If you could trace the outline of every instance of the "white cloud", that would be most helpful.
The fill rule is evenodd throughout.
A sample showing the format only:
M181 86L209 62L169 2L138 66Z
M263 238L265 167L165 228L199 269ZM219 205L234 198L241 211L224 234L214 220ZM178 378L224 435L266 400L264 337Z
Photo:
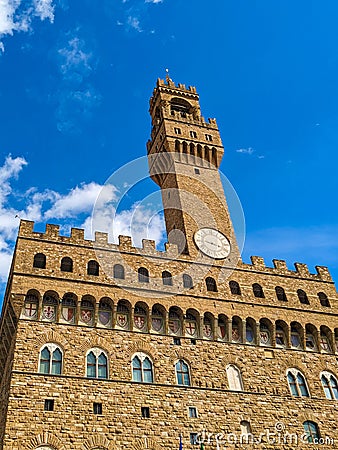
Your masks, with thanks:
M236 150L237 153L239 153L251 155L254 153L254 149L251 147L247 147L249 148L241 148Z
M31 188L23 192L14 188L14 184L21 171L28 164L24 158L8 156L0 169L0 292L7 278L20 218L34 221L38 223L55 222L60 224L62 230L68 229L72 226L85 228L87 238L92 238L92 213L95 204L94 226L96 231L106 231L110 233L111 241L117 242L119 234L131 235L134 245L140 246L143 238L155 239L159 244L163 239L164 233L164 226L162 218L149 208L135 203L130 209L116 213L115 205L118 200L117 189L112 185L107 184L103 186L94 182L84 183L71 189L68 193L62 194L50 189L40 191L36 188Z
M75 72L83 74L81 75L87 74L92 71L91 61L92 57L92 53L90 51L86 51L85 47L86 47L85 41L81 39L77 35L71 36L66 45L66 46L58 50L58 54L60 55L60 70L62 74L68 76L69 74ZM80 30L75 30L75 33L79 31Z
M162 0L145 0L145 3L151 3L156 4L161 3L164 1Z
M34 18L37 17L41 20L48 19L52 24L54 20L54 11L53 0L0 0L0 38L22 31L25 32L31 30L31 25ZM0 51L4 52L4 46L3 42L0 42Z
M143 32L143 31L140 25L140 21L137 17L131 16L129 16L127 22L129 26L138 32Z
M39 17L42 20L49 19L52 24L54 21L54 11L53 0L34 0L35 11L35 15Z
M43 217L46 219L55 218L72 218L76 216L80 213L87 213L91 212L96 200L102 189L102 185L92 182L88 184L82 184L79 188L78 186L74 188L66 195L62 195L55 192L53 193L55 197L55 203L50 209L45 212ZM115 198L115 193L113 187L112 188L110 198L106 198L108 202Z

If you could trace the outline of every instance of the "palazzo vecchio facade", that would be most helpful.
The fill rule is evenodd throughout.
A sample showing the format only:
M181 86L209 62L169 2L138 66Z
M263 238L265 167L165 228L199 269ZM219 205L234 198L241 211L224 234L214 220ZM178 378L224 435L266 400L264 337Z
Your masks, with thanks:
M313 274L305 264L297 263L291 271L283 260L275 260L270 268L261 257L253 256L250 264L242 263L218 169L224 152L216 120L202 118L196 88L174 83L168 76L165 81L159 79L149 103L152 125L151 138L147 145L150 175L161 189L168 241L163 252L157 251L153 241L144 239L142 248L133 248L130 236L120 236L118 244L109 243L107 233L97 231L93 240L84 239L84 230L73 228L69 237L60 235L58 225L47 224L44 233L34 231L34 222L21 221L0 322L0 450L90 450L233 449L289 449L338 448L338 301L336 289L327 268L318 266Z

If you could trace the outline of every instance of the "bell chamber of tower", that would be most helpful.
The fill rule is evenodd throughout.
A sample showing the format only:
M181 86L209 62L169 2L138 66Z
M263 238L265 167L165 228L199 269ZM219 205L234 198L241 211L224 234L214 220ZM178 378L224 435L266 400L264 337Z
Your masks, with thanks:
M178 245L179 252L195 258L202 254L213 259L226 259L229 264L236 265L240 257L237 243L219 171L219 167L223 157L224 150L217 124L215 119L205 120L201 114L198 94L195 87L186 88L182 83L177 85L167 76L166 81L159 79L150 101L150 112L152 120L151 140L147 143L150 176L161 188L168 242Z

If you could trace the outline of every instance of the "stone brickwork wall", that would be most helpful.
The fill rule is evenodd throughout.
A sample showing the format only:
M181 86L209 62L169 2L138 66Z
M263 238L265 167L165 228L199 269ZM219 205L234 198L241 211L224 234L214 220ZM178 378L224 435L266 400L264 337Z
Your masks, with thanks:
M22 222L18 239L10 294L6 299L20 317L15 344L3 450L38 448L38 442L64 449L103 448L144 448L148 445L176 449L180 432L183 436L184 448L193 448L189 442L190 433L206 431L210 433L240 434L240 421L248 420L255 435L274 428L276 422L282 422L290 433L303 434L302 422L313 419L318 425L322 435L338 439L335 421L338 402L326 399L320 380L321 371L338 372L334 332L338 330L337 294L327 268L317 267L317 274L310 274L306 266L297 263L295 272L288 270L282 261L275 261L272 268L265 267L262 258L254 257L251 265L241 263L232 271L214 266L206 272L217 280L218 292L207 292L203 278L190 290L181 289L179 284L186 267L190 267L189 256L176 256L173 246L166 252L157 252L152 242L144 242L144 249L133 248L128 237L120 237L120 245L109 244L102 233L95 242L84 240L81 230L72 229L72 237L60 236L57 227L48 226L45 233L34 233L32 222ZM260 319L269 319L274 334L276 321L281 320L286 323L286 334L290 335L290 323L298 322L305 331L306 324L312 324L318 332L318 351L290 349L290 336L288 348L278 348L274 339L268 347L258 344ZM74 326L60 321L60 312L55 324L40 320L43 295L52 290L60 301L66 293L73 292L78 300L77 316ZM39 352L45 343L56 343L63 351L63 374L56 376L39 374ZM110 359L108 380L86 379L86 354L93 346L104 350ZM87 263L105 252L109 253L110 264L121 263L126 267L126 280L114 280L100 268L99 276L87 275ZM131 357L135 352L143 352L151 358L154 368L154 384L145 384L132 381ZM287 368L297 368L305 375L311 398L295 398L291 396L286 378ZM168 327L168 311L173 304L182 310L181 345L176 345ZM95 299L95 321L91 327L79 322L81 298L88 295ZM114 320L110 328L99 325L97 308L102 297L108 297L112 300ZM22 312L26 294L33 289L39 297L39 311L35 320L28 320ZM233 392L229 388L225 367L233 363L241 370L244 392ZM118 329L116 306L121 298L129 301L131 317L129 330ZM191 387L177 386L174 365L180 358L188 363L191 375ZM133 324L134 308L141 302L147 309L148 330L140 333ZM153 305L162 305L166 324L162 334L151 329L151 313ZM193 339L185 332L185 315L190 308L197 313L198 334ZM255 345L244 343L246 318L252 318L257 325ZM242 343L231 342L232 319L236 315L242 322ZM330 330L331 353L320 350L320 329L323 325ZM207 313L213 320L213 338L203 337L203 318ZM161 272L166 268L177 276L172 286L162 286ZM60 261L65 255L73 258L73 273L60 272ZM227 335L223 340L217 334L217 317L226 316ZM32 268L34 255L43 252L46 256L46 269ZM137 270L141 265L149 269L150 283L138 282ZM265 298L254 298L252 284L258 282L263 286ZM241 288L241 295L231 295L229 280L237 280ZM297 294L299 287L308 294L310 305L300 304ZM275 290L276 285L285 287L287 301L277 300ZM331 307L321 306L317 292L326 292ZM229 446L225 448L277 448L264 444ZM44 399L55 399L54 411L44 411ZM102 403L103 415L93 415L93 402ZM197 407L198 419L188 418L188 406ZM140 417L142 406L150 407L150 419ZM278 448L295 448L293 444L282 444ZM4 379L11 371L8 365ZM312 448L307 445L296 448Z

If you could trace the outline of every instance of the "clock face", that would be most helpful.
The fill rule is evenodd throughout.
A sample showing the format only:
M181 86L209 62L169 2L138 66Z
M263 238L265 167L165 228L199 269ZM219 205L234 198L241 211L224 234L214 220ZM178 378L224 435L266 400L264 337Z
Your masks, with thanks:
M229 240L220 232L216 230L209 228L203 228L194 233L194 239L195 243L201 252L202 252L206 255L215 259L223 259L227 257L230 253L231 247Z

